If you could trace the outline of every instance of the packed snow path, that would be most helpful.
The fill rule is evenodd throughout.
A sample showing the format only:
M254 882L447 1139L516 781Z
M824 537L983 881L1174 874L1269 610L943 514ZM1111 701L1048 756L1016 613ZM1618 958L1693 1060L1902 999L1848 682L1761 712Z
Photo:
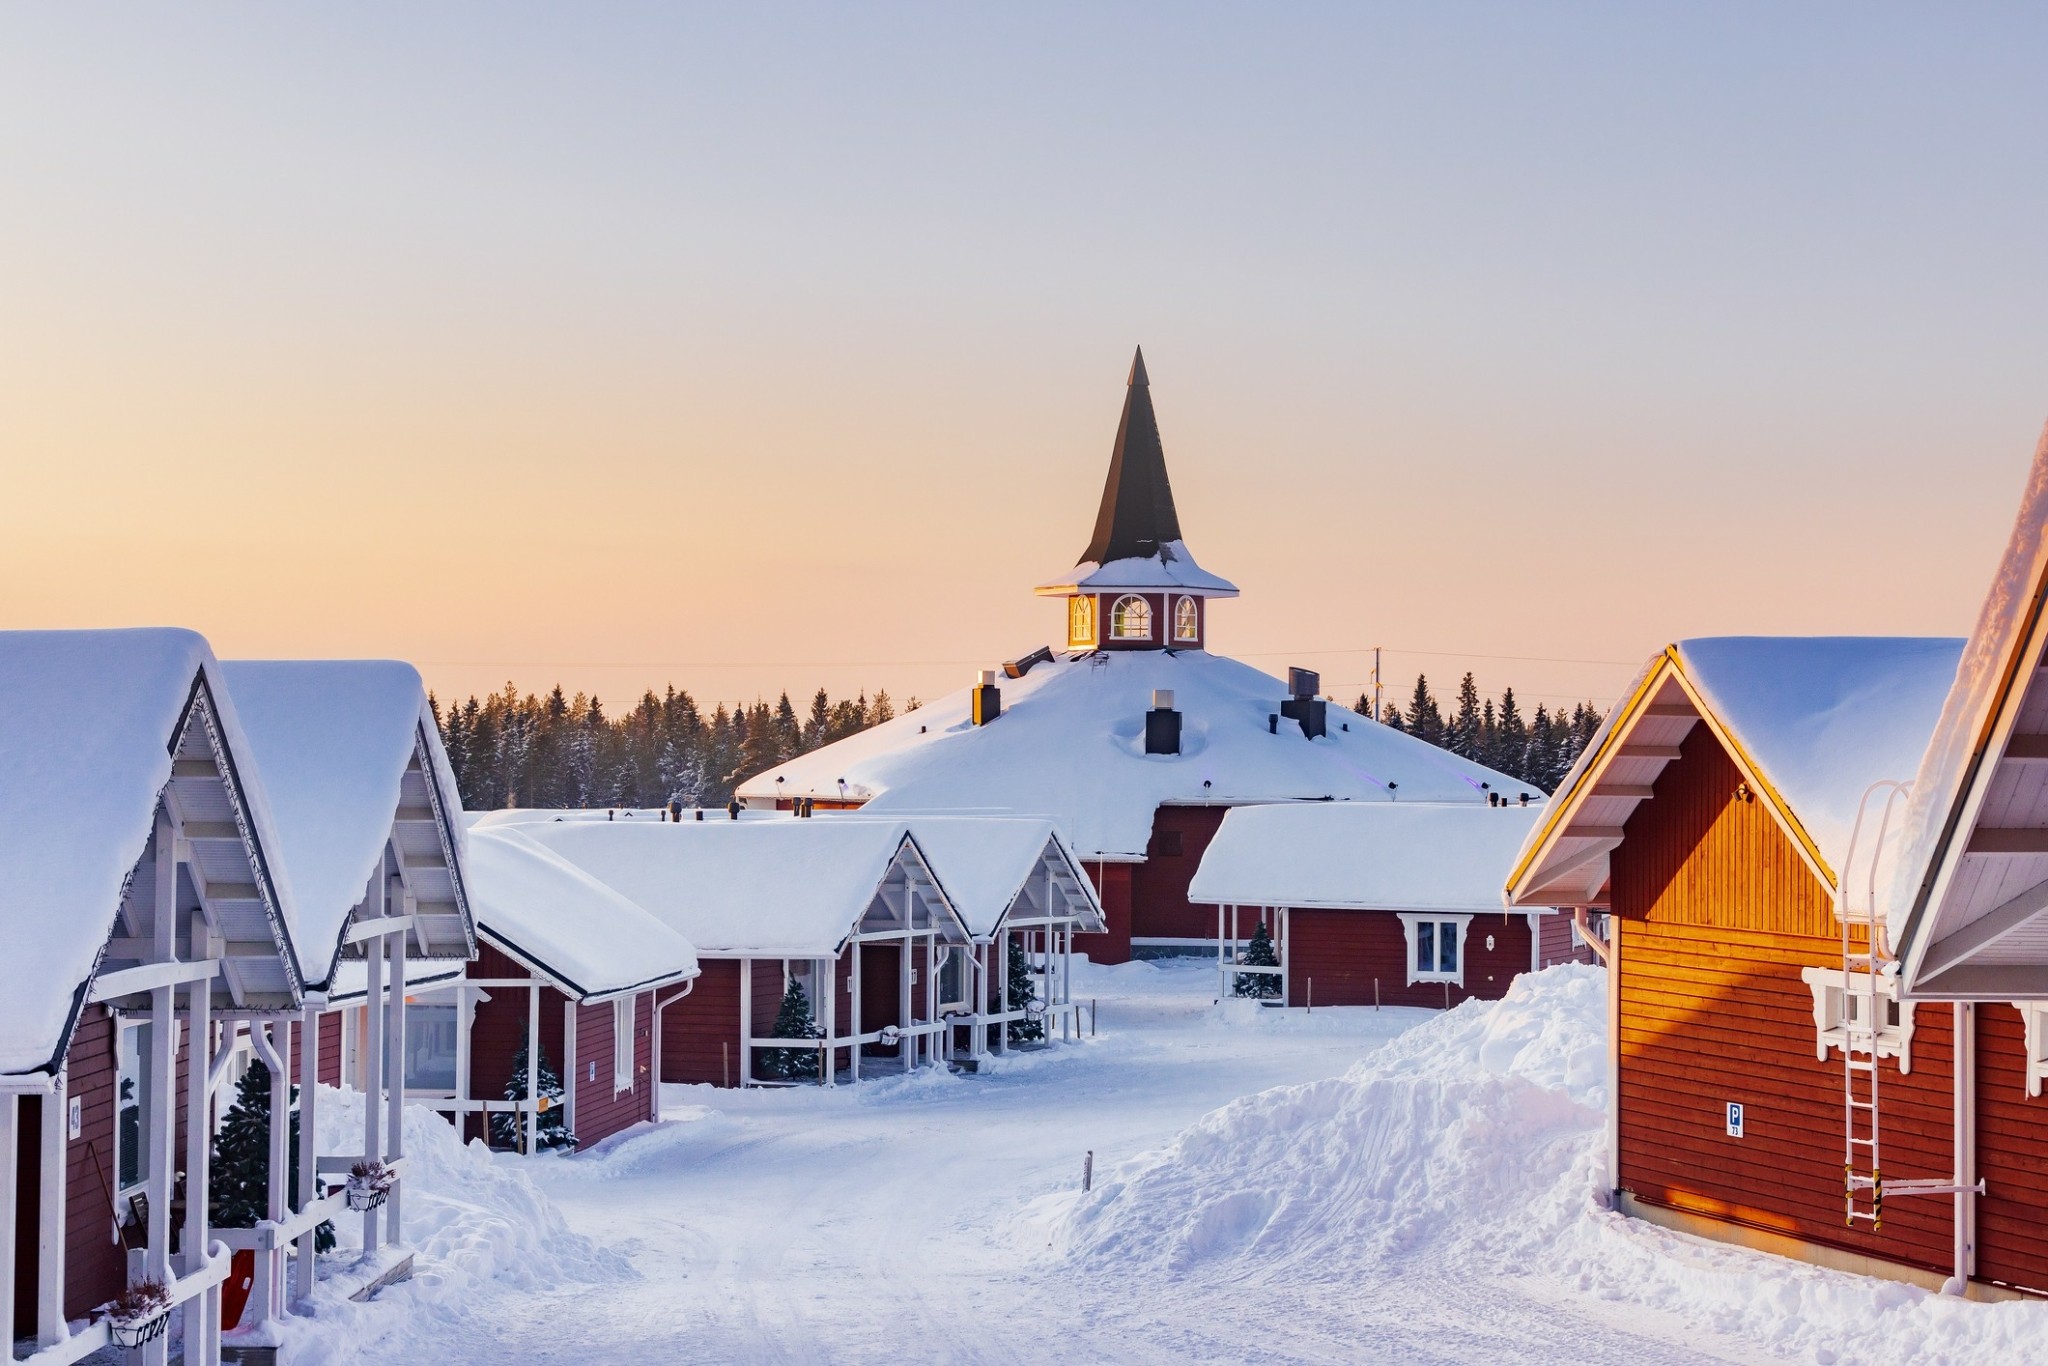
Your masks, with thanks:
M1227 1023L1215 1018L1213 969L1186 964L1095 970L1088 984L1102 994L1102 1036L1084 1045L1016 1058L990 1076L893 1078L851 1087L738 1093L671 1087L667 1123L581 1157L524 1164L578 1232L599 1247L566 1285L538 1275L478 1283L357 1324L318 1359L457 1362L836 1361L952 1360L981 1362L1250 1360L1615 1361L1750 1360L1763 1354L1706 1336L1654 1311L1575 1294L1564 1282L1537 1276L1462 1275L1432 1256L1405 1273L1367 1281L1303 1273L1215 1276L1138 1264L1121 1273L1047 1249L1061 1208L1079 1186L1084 1151L1094 1150L1098 1183L1224 1103L1272 1087L1334 1077L1430 1015L1427 1011L1337 1011ZM1230 1228L1203 1231L1227 1246Z

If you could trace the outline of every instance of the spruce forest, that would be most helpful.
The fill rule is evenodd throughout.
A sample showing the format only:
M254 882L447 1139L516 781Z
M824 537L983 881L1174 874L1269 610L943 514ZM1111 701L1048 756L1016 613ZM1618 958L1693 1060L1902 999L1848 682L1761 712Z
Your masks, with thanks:
M708 717L687 691L646 692L632 708L614 717L594 695L566 694L559 685L544 696L521 694L510 683L500 692L435 709L465 809L651 807L677 802L686 807L722 807L740 783L785 761L891 719L898 713L887 691L834 700L820 688L800 714L786 692L775 703L717 704ZM1551 792L1600 724L1600 713L1587 703L1554 715L1541 705L1525 720L1510 687L1497 702L1481 698L1469 672L1461 682L1455 711L1447 718L1421 676L1407 710L1388 704L1382 722ZM1369 716L1372 700L1360 697L1356 710Z

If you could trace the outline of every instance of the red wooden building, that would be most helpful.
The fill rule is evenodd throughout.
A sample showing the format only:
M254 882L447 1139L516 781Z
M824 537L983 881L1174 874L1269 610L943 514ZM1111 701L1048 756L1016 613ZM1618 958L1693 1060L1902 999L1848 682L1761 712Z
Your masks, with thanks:
M652 915L550 852L515 825L470 831L467 864L484 946L464 978L444 988L417 990L409 1010L409 1037L421 1043L408 1054L407 1097L448 1111L465 1139L487 1136L489 1114L511 1111L524 1131L524 1150L537 1151L538 1106L505 1101L508 1083L522 1082L525 1097L539 1097L538 1071L544 1059L563 1080L564 1123L578 1146L587 1148L636 1124L659 1118L660 1022L665 1010L687 995L699 968L693 947ZM516 1072L523 1051L526 1073Z
M1035 590L1063 603L1063 649L1032 649L982 674L974 686L750 779L739 788L752 809L863 807L893 817L940 810L1049 816L1094 879L1105 913L1105 931L1075 941L1095 961L1119 962L1137 953L1214 951L1215 915L1188 900L1188 885L1226 810L1239 805L1292 800L1486 802L1533 789L1322 699L1315 675L1293 670L1287 683L1211 650L1210 605L1239 591L1195 562L1179 523L1142 355L1133 364L1092 536L1076 565Z
M1528 841L1507 884L1511 904L1610 908L1610 1173L1618 1209L1667 1226L1821 1262L1938 1284L1954 1272L1955 1097L1975 1066L1982 1087L1986 1054L1967 1050L1959 1071L1953 1012L1904 998L1880 937L1874 971L1859 906L1869 908L1883 817L1871 787L1912 777L1954 677L1960 642L1910 639L1725 639L1684 641L1656 657L1582 757ZM1852 893L1846 934L1838 894ZM2020 1100L2019 1077L1996 1089ZM1882 1148L1868 1143L1875 1114Z
M695 948L702 969L686 997L662 1011L661 1080L746 1086L770 1079L756 1063L763 1049L784 1053L791 1045L772 1036L778 1007L791 980L800 984L817 1020L824 1080L944 1062L948 1050L949 1014L970 1010L971 938L907 828L900 822L863 819L724 818L675 822L612 821L602 812L510 812L481 818L474 833L507 823L663 922Z
M1258 973L1274 976L1282 1006L1451 1006L1467 999L1498 999L1516 975L1557 961L1590 959L1590 949L1572 947L1568 919L1549 907L1509 911L1501 886L1543 806L1400 803L1293 803L1237 808L1225 818L1191 885L1191 899L1215 907L1220 997L1235 995L1240 978ZM1265 924L1277 949L1278 968L1243 967L1242 954L1258 924ZM1544 935L1545 921L1563 932Z

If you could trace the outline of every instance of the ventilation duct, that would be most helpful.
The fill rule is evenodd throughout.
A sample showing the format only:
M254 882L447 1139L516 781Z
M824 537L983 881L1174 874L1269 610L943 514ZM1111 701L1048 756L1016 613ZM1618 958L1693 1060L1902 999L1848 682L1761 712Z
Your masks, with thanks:
M972 691L971 710L971 721L976 726L986 725L999 717L1001 709L1001 693L997 684L998 670L984 670L979 672L977 684Z
M1179 755L1181 748L1182 715L1175 707L1175 693L1168 689L1155 689L1152 694L1152 706L1145 716L1145 752L1149 755Z

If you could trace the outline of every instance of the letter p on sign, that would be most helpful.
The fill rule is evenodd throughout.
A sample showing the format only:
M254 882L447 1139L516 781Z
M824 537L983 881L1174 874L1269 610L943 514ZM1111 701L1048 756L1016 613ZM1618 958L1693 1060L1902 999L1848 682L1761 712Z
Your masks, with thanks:
M1728 1135L1739 1139L1744 1136L1744 1105L1738 1102L1729 1102L1726 1106L1726 1131Z

